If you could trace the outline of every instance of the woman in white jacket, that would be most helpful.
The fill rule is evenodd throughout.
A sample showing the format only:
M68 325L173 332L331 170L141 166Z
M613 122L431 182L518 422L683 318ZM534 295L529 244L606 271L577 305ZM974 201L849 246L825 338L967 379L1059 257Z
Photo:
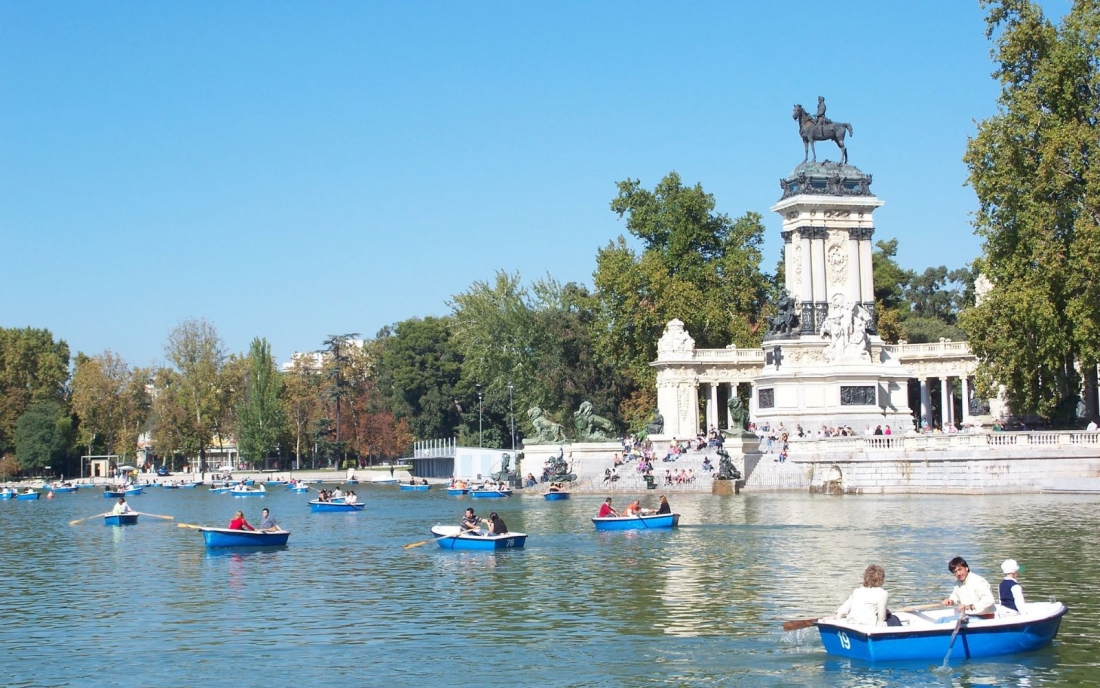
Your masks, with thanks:
M849 597L838 609L835 615L838 618L847 618L849 623L861 625L878 626L886 625L888 592L882 587L885 577L884 570L879 565L869 565L865 571L863 577L863 586L855 589Z

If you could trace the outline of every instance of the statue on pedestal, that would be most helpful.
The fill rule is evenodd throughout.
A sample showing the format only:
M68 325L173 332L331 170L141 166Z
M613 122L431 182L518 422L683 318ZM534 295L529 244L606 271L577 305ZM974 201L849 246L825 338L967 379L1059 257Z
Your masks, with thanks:
M549 458L547 470L547 481L551 483L559 483L572 482L576 480L576 475L570 472L567 463L564 458L564 450L560 448L558 454Z
M800 135L804 144L804 163L813 152L813 159L816 163L816 151L813 142L832 140L836 142L841 151L841 157L840 161L842 165L847 163L847 151L844 143L845 135L853 135L852 127L849 123L833 122L825 117L825 105L823 97L819 97L817 117L812 116L799 104L794 105L793 119L798 121Z
M583 401L574 416L575 426L577 434L576 438L578 442L605 442L615 438L617 433L611 421L595 414L591 402Z
M728 453L722 448L718 448L717 453L720 457L718 473L716 477L717 480L740 480L742 476L734 464Z
M664 429L664 419L659 409L655 409L653 418L647 427L647 435L659 435L663 433Z
M737 437L748 435L753 436L748 430L749 415L748 411L740 398L737 394L732 394L728 402L728 408L731 424L729 428L723 432L728 436Z
M558 442L564 442L566 439L563 428L560 424L554 422L545 417L542 408L534 407L528 410L528 415L535 432L535 436L531 438L532 443L537 444L546 444Z
M765 339L773 337L785 337L799 334L800 320L795 299L788 291L784 289L777 303L777 313L768 319L768 329L765 335Z

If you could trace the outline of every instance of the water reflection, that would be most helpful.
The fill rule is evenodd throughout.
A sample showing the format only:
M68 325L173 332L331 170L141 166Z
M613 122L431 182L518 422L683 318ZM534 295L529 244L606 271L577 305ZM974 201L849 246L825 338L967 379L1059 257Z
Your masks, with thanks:
M8 670L10 683L92 685L135 656L157 658L143 665L142 684L261 685L314 680L320 666L326 679L365 685L756 685L1049 685L1100 681L1095 650L1099 632L1087 611L1097 607L1099 593L1079 580L1100 565L1100 546L1094 535L1100 516L1095 500L1069 495L831 497L799 495L672 495L683 526L675 530L595 532L590 520L603 498L593 494L559 502L517 497L475 509L498 511L511 527L531 534L525 549L494 552L441 551L434 543L405 551L401 545L426 538L434 523L455 523L470 501L432 492L407 496L378 487L363 490L369 511L355 514L310 514L307 495L270 493L260 505L195 491L154 491L138 498L141 509L174 515L181 522L222 524L240 504L251 520L264 505L294 534L289 548L256 551L206 550L197 531L144 520L131 529L66 524L103 509L96 495L0 505L0 564L9 598L28 611L28 623L0 626L0 644L20 662ZM945 562L959 553L993 583L1000 561L1011 556L1028 565L1021 582L1032 600L1054 595L1071 606L1055 646L1033 655L955 665L941 675L932 664L878 666L831 659L821 651L815 628L783 634L782 621L831 613L859 582L868 563L884 565L893 606L940 600L952 586ZM225 666L255 666L267 667L254 677L226 674ZM67 652L43 654L39 648L61 643Z

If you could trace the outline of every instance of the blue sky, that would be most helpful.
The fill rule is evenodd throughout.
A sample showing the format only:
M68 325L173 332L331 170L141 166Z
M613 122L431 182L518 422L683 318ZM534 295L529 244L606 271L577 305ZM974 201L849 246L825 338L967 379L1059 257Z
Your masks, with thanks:
M417 316L446 314L448 299L499 269L590 284L597 249L626 230L609 208L617 181L637 177L649 189L672 170L714 195L721 213L760 212L767 222L766 267L771 272L780 251L780 219L768 210L780 197L778 181L802 161L792 104L813 108L822 94L834 119L853 123L849 162L874 175L873 191L887 204L876 213L876 239L900 239L899 262L907 268L966 265L981 252L969 222L976 203L961 158L976 121L995 113L997 95L982 11L975 0L921 2L656 3L634 2L310 2L4 2L0 11L0 327L47 327L74 350L94 354L110 348L137 366L159 362L169 330L187 318L209 318L231 351L244 352L255 335L267 337L280 361L296 350L315 350L327 335L357 331L370 337L387 324ZM837 158L835 145L822 143L818 158ZM1043 3L1058 16L1069 7L1061 0Z

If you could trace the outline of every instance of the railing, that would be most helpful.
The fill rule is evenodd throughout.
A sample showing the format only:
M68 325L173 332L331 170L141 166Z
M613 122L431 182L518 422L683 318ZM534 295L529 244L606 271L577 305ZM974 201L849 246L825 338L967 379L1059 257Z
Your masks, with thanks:
M763 349L735 348L728 349L695 349L688 352L669 354L658 354L658 361L721 361L733 363L740 363L758 365L762 366L765 361L765 355Z
M447 438L445 439L423 440L414 442L413 454L413 458L419 459L426 458L439 458L454 457L456 453L457 438Z
M932 343L885 345L884 349L888 352L903 360L907 358L918 358L952 356L972 356L967 342L942 341Z
M965 433L952 435L922 434L884 436L858 436L806 439L794 437L789 438L789 450L790 455L817 453L828 453L904 451L942 451L972 449L983 449L1022 446L1052 448L1063 446L1100 446L1100 432L1066 431L1025 431L1020 432Z

